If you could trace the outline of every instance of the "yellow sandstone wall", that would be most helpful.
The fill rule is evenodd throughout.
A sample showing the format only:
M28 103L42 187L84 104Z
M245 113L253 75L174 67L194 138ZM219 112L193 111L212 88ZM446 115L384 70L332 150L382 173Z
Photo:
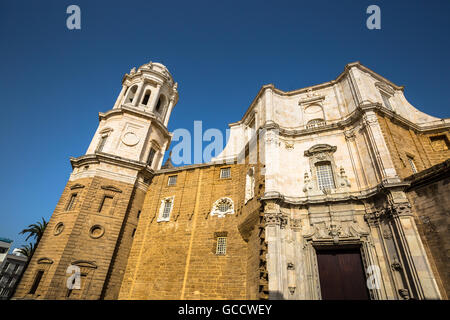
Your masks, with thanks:
M261 221L259 201L256 199L263 187L260 183L260 177L255 180L255 197L244 206L245 177L249 165L232 165L209 165L197 166L190 169L172 169L166 170L154 177L145 199L134 242L128 260L128 264L118 299L259 299L260 275ZM220 218L209 215L214 202L224 196L233 199L236 213ZM157 222L162 198L175 196L172 211L169 222ZM225 256L216 255L216 236L227 235L227 252ZM220 168L231 167L231 179L220 179ZM177 186L168 186L168 178L172 175L177 175Z

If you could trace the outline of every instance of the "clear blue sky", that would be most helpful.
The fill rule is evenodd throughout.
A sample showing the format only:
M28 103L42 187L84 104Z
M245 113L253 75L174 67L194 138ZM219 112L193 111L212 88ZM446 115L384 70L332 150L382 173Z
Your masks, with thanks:
M111 109L121 88L121 77L134 66L139 66L149 61L163 62L179 84L179 102L172 114L168 129L185 128L192 130L194 120L203 120L203 128L226 129L228 123L239 120L262 85L270 83L283 90L291 90L335 79L348 62L358 61L399 85L404 85L407 99L416 107L429 114L440 117L449 117L449 105L450 1L342 1L228 1L42 1L2 0L0 4L1 64L0 92L2 113L0 120L0 171L0 236L13 239L15 247L23 245L24 237L17 235L20 230L43 217L49 219L71 172L69 157L83 155L98 125L98 112ZM81 31L71 31L66 28L66 7L75 3L81 7ZM365 9L373 3L381 7L381 30L367 30Z

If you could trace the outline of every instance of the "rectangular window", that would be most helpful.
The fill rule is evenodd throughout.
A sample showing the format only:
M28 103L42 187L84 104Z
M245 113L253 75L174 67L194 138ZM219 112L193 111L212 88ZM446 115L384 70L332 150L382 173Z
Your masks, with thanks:
M383 104L384 102L385 107L391 110L393 110L389 100L389 96L388 96L385 94L381 93L382 98L383 100Z
M431 144L433 148L433 150L438 151L444 151L449 149L449 142L446 135L441 135L439 136L430 137Z
M19 264L17 264L14 266L13 273L16 273L19 268Z
M170 200L166 200L164 203L164 207L162 217L163 219L167 219L169 218L172 206L172 201Z
M107 213L110 208L112 207L113 197L111 196L105 195L103 199L99 208L98 212Z
M417 173L417 169L414 162L413 158L408 156L407 159L408 157L408 161L412 170L413 174Z
M75 194L72 194L66 208L66 211L71 211L74 206L76 200L77 194L78 193L73 193Z
M332 170L331 165L328 163L324 163L316 165L318 182L319 189L323 190L324 189L334 189L335 187Z
M169 176L168 179L168 184L169 186L173 186L176 185L177 179L177 175L173 175L175 176Z
M39 270L36 275L32 286L29 292L31 294L35 294L36 291L39 285L41 280L44 273L44 271L43 270Z
M148 156L147 163L149 166L153 166L152 165L156 151L154 148L151 148Z
M102 135L99 142L97 149L97 151L102 152L103 149L105 145L106 141L108 137L107 135Z
M226 178L230 178L231 176L231 168L227 167L229 168L222 168L220 171L220 178L222 179Z
M9 262L5 262L5 263L2 269L2 272L6 272L10 264Z
M227 237L217 237L216 254L217 255L225 255L226 253L227 241Z
M138 210L137 217L139 219L141 214L141 210Z
M136 229L134 228L132 232L132 235L130 236L134 237L135 235Z

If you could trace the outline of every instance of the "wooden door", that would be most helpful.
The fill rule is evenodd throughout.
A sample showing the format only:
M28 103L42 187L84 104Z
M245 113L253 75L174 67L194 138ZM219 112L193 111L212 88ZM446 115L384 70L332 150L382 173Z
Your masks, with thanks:
M359 248L351 249L337 249L317 250L317 258L318 264L322 298L324 300L369 300L368 290L366 284L366 280Z

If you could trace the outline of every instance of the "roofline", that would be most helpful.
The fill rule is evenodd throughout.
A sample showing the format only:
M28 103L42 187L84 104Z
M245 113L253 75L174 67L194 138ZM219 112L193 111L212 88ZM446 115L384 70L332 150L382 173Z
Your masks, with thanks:
M235 126L243 123L243 119L245 119L256 102L265 91L267 89L271 89L279 95L284 96L290 96L302 93L307 91L311 89L321 89L325 87L332 86L339 82L349 71L352 67L356 67L363 71L370 73L373 77L380 81L385 82L397 90L404 90L404 86L399 86L377 73L371 69L363 65L358 61L354 61L356 62L349 63L344 67L344 71L339 74L336 79L326 82L290 91L284 91L275 87L274 84L268 84L262 86L246 111L240 120L229 124L229 127Z

